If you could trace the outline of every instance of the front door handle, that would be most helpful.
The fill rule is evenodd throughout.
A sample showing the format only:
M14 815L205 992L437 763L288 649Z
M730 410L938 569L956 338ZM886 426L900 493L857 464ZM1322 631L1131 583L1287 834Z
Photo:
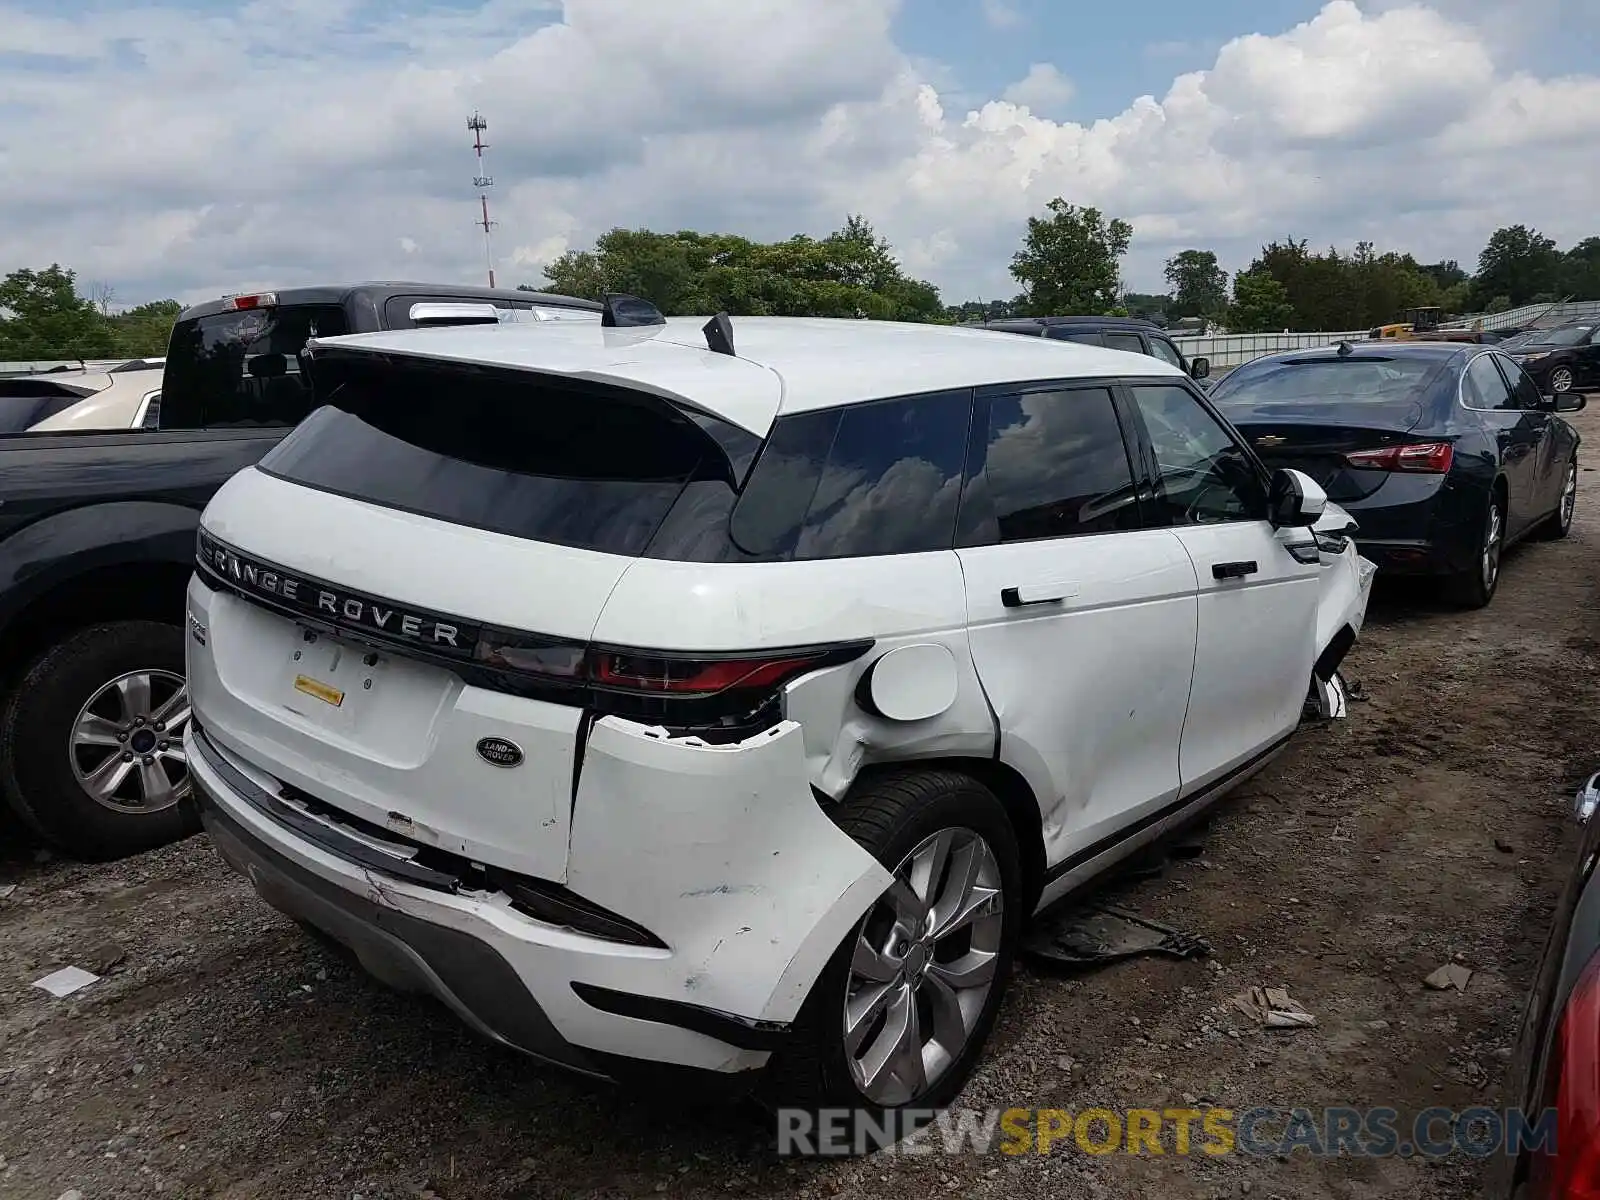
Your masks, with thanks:
M1058 603L1078 595L1079 589L1078 584L1057 582L1015 586L1001 589L1001 603L1008 608L1017 608L1037 604Z
M1259 569L1256 561L1251 560L1213 564L1212 571L1214 578L1221 580L1240 578L1256 573Z

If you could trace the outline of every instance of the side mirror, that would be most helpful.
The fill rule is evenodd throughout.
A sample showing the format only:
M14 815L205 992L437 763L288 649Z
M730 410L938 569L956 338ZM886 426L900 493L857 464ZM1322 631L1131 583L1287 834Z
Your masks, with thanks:
M1325 512L1327 501L1326 494L1322 487L1304 473L1293 469L1280 469L1273 473L1269 493L1269 520L1275 528L1307 527L1315 524Z
M1552 399L1551 407L1558 412L1576 412L1584 410L1586 406L1586 395L1569 391L1564 393L1558 393Z
M1210 366L1209 359L1204 357L1197 357L1190 362L1190 375L1197 380L1207 379L1210 375Z

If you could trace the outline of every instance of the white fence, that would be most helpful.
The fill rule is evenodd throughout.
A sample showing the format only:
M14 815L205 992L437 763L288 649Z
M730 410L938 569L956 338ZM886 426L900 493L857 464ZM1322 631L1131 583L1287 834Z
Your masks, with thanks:
M1574 321L1600 319L1600 300L1590 301L1572 301L1555 304L1547 303L1528 305L1496 314L1473 314L1449 323L1443 327L1454 329L1470 328L1481 319L1483 328L1490 331L1513 327L1535 326L1547 328Z

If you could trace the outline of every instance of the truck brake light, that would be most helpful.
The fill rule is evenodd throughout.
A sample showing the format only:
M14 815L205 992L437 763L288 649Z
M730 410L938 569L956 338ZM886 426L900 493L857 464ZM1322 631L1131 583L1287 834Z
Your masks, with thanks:
M236 311L275 306L279 301L275 292L264 293L239 295L224 297L222 301L222 306L225 311Z

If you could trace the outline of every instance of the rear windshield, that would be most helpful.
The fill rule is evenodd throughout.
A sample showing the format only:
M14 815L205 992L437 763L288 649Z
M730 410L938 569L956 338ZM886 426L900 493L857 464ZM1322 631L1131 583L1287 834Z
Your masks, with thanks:
M1587 342L1592 331L1591 327L1568 327L1545 331L1539 331L1529 336L1522 344L1528 346L1568 347L1581 345Z
M260 462L262 471L306 486L462 525L554 544L632 556L640 555L686 486L695 481L733 482L728 456L713 434L662 400L621 389L589 386L530 373L324 353L316 365L317 398L325 403Z
M1390 402L1410 397L1437 368L1436 361L1417 359L1346 358L1342 359L1293 360L1247 365L1234 371L1212 396L1223 407L1236 404L1356 402Z
M0 379L0 436L23 432L32 426L73 406L94 393L94 388L73 388L58 382L23 377L14 379Z
M310 388L302 353L308 339L349 333L345 312L336 305L299 305L219 313L182 322L174 328L165 365L161 417L163 429L290 426L302 419L310 409Z

